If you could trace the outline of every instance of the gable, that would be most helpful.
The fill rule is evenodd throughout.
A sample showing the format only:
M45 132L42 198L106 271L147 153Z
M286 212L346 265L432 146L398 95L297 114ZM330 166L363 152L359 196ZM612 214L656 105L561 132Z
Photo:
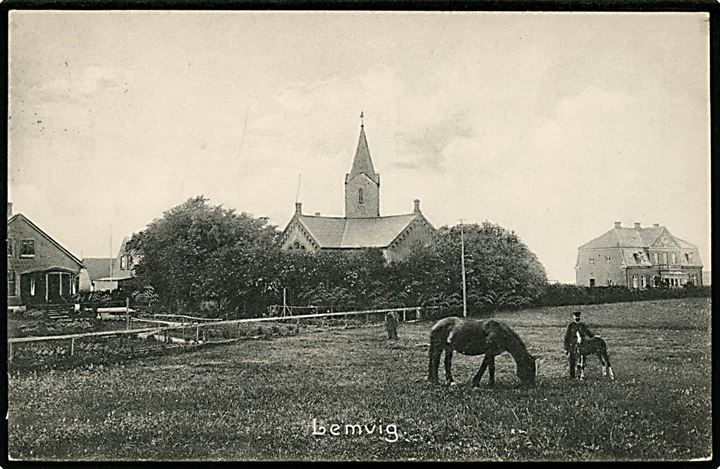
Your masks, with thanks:
M673 237L667 230L663 230L663 232L658 235L651 247L656 248L680 248L680 247Z
M17 214L8 220L8 240L13 243L13 264L22 271L42 270L50 268L56 268L77 271L83 267L82 261L75 256L22 214ZM30 257L24 257L20 255L21 243L23 239L34 239L34 255Z

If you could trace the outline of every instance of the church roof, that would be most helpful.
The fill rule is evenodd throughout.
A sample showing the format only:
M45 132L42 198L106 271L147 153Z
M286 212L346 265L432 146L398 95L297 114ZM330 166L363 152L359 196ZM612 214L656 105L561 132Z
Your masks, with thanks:
M362 174L366 175L377 184L378 182L378 176L375 172L370 155L368 146L364 130L364 126L361 126L361 130L355 156L351 170L350 175Z
M346 218L299 215L298 219L322 248L380 248L389 246L396 237L403 232L411 222L422 215L412 214L367 218Z

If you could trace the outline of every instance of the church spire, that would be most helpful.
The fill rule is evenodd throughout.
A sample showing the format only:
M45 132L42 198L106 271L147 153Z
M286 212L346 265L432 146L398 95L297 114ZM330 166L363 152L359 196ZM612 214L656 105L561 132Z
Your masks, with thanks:
M345 218L371 218L380 216L379 206L380 200L379 196L380 178L375 172L370 155L364 128L364 113L361 112L361 126L359 139L351 170L345 177Z
M364 174L367 176L377 184L379 182L379 178L374 169L370 155L364 128L364 124L363 119L364 115L361 111L361 127L359 139L350 174L352 176L359 174Z

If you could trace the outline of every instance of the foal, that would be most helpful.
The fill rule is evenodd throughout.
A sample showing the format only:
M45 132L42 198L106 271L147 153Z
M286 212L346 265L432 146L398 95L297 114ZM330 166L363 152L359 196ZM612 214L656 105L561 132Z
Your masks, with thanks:
M577 376L582 380L584 379L585 357L589 355L596 354L600 360L602 367L602 376L609 376L611 380L614 380L614 374L610 362L605 340L599 336L583 339L578 331L576 334L576 353L579 359L577 365Z

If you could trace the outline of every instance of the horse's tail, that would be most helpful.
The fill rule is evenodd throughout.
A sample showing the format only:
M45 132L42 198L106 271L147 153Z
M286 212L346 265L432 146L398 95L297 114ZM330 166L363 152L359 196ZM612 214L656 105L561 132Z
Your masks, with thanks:
M431 328L430 335L430 342L428 354L429 365L428 372L428 379L433 382L437 382L437 370L439 363L439 358L444 348L444 343L447 339L448 330L450 326L447 320L440 320Z

